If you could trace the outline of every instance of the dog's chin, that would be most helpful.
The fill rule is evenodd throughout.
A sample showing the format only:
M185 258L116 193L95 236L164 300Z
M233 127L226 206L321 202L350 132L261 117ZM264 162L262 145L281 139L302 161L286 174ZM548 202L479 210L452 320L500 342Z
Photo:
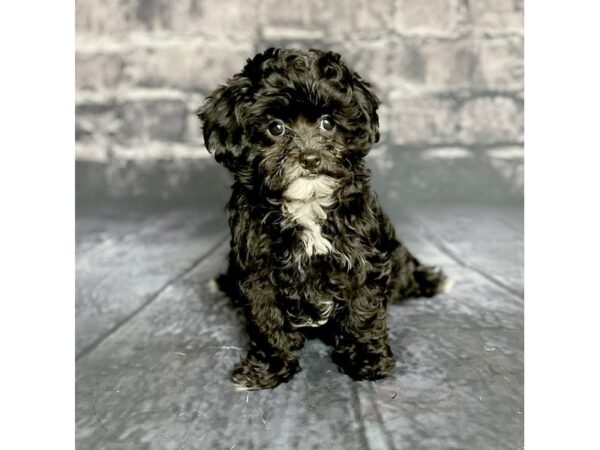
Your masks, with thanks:
M312 173L304 176L297 177L287 185L283 193L283 197L289 201L310 201L314 199L318 199L331 198L338 185L337 179L327 175L316 173Z
M305 170L295 179L306 179L310 180L325 176L331 176L321 171L311 171Z
M343 173L341 171L330 168L325 168L321 167L313 170L305 169L300 167L294 169L288 173L288 177L286 177L289 183L301 178L306 179L315 179L321 177L326 177L335 179L339 179L343 177Z
M274 182L267 188L274 193L279 193L284 200L289 201L308 201L315 198L322 198L329 197L343 184L344 174L341 170L334 170L337 168L332 168L320 167L314 170L306 169L298 165L286 168L283 172L282 176L277 178L266 177L266 180Z

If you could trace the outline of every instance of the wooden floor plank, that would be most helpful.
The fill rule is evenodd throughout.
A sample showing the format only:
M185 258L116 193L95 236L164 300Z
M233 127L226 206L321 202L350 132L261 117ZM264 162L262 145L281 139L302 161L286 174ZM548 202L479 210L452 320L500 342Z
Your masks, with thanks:
M449 294L432 299L412 300L389 310L389 323L391 334L390 345L398 358L397 377L372 384L373 392L363 392L361 397L367 430L375 429L371 434L392 437L393 445L380 448L393 448L412 449L416 448L511 449L523 447L523 307L505 292L470 270L458 267L450 271L457 281L455 289Z
M76 346L78 355L87 351L133 312L143 305L169 282L187 269L221 239L226 236L224 214L190 209L165 212L144 219L134 220L132 225L126 225L121 221L99 221L101 225L89 234L90 238L81 237L81 251L76 258ZM98 233L103 233L103 239L97 240Z
M304 370L289 383L273 391L237 392L229 380L229 373L234 363L240 358L245 339L238 315L222 295L211 293L207 282L222 269L227 249L226 244L215 255L206 260L181 281L170 286L155 302L102 343L94 352L79 361L77 381L77 437L80 448L113 448L117 445L145 446L158 449L183 448L318 448L326 440L328 448L363 449L361 436L352 401L352 382L336 370L328 355L329 350L322 343L313 341L301 352Z
M443 252L463 265L477 271L493 282L519 296L523 296L523 248L522 211L517 208L496 208L481 206L465 206L454 205L439 207L413 207L403 219L413 222L427 238L431 240Z
M424 263L441 265L456 283L450 293L430 299L411 300L389 309L390 345L398 360L395 377L371 384L371 391L361 390L360 401L371 448L410 449L424 448L501 449L521 448L523 444L523 310L522 297L506 291L475 271L458 263L431 243L418 224L410 221L403 215L404 219L395 223L400 238ZM443 220L452 221L450 215Z
M398 360L395 376L378 382L354 382L337 370L330 357L330 349L319 341L310 340L299 354L303 370L290 382L271 391L236 392L229 380L230 370L243 354L246 340L238 313L221 294L210 291L208 281L223 270L228 246L223 244L185 275L167 286L158 297L77 362L77 448L224 449L422 449L437 448L488 449L522 448L523 435L523 298L498 286L477 271L460 263L433 244L419 223L399 214L395 220L399 237L424 263L441 265L457 283L452 293L429 299L414 299L389 308L390 345ZM467 254L463 234L444 231L454 219L450 210L428 219L427 225L444 236L444 243L457 250L462 258L489 271L494 258ZM488 226L489 212L482 208L482 217L471 211L469 220ZM492 254L493 246L475 243L473 247ZM107 264L119 254L103 252ZM485 237L485 233L471 233L473 240ZM518 236L518 227L506 227ZM498 275L511 279L499 268Z
M128 238L137 232L144 226L152 222L160 215L155 212L134 211L124 208L115 208L104 211L97 211L85 213L79 213L76 222L76 257L80 257L88 253L96 251L102 251L103 248L109 247Z

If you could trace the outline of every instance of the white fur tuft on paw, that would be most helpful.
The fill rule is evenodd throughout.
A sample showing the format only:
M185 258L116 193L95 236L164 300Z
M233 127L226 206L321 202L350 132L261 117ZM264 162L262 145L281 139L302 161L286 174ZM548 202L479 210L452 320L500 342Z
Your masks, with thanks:
M214 279L210 279L212 280L208 281L207 286L209 290L210 293L215 294L219 292L220 290L217 281Z
M455 280L451 278L447 277L444 281L439 287L438 292L443 294L451 292L454 286L455 282Z

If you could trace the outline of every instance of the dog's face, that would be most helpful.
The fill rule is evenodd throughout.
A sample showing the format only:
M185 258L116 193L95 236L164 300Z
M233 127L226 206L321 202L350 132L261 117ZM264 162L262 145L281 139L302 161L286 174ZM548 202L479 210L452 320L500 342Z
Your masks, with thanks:
M339 55L331 52L271 49L250 59L242 71L209 96L199 114L203 122L203 132L206 145L218 161L225 165L245 186L263 192L293 195L292 185L301 190L311 186L319 190L320 183L301 183L313 179L335 181L350 177L356 163L362 159L379 138L377 108L378 101L366 82L342 63Z

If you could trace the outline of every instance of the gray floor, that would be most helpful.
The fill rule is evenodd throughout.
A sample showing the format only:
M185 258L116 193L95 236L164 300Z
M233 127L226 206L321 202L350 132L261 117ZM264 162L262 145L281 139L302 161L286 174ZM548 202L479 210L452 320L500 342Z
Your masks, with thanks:
M387 208L403 241L425 262L442 265L457 283L450 294L431 299L416 299L390 308L391 347L398 359L395 377L378 382L354 382L339 372L329 358L329 349L319 341L309 341L300 354L303 371L290 382L272 391L236 392L229 381L229 371L242 355L246 340L237 312L221 294L210 292L208 282L223 269L228 245L223 208L204 205L166 209L140 210L124 206L78 208L77 225L77 375L77 447L81 449L447 449L517 449L523 447L523 215L520 206L453 205Z

